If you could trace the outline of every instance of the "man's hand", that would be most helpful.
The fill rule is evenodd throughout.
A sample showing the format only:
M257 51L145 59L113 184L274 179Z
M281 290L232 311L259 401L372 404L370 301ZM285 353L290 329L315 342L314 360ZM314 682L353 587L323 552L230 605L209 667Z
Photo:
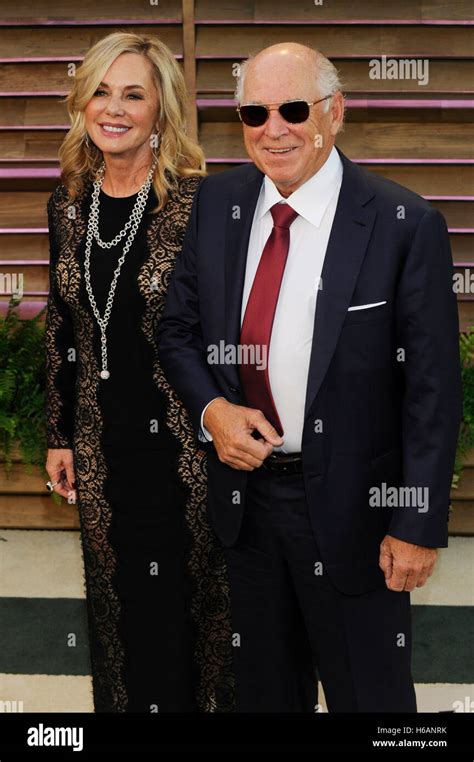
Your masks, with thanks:
M275 446L283 445L283 440L265 417L261 411L231 403L220 396L211 402L204 415L203 424L212 436L215 447L220 461L238 470L244 470L251 471L261 466L266 457L272 453ZM253 430L257 430L261 436L256 440L252 435Z
M396 591L413 591L415 587L422 587L433 572L438 552L437 549L425 547L400 540L387 534L381 543L379 565L384 573L388 589Z
M75 479L73 457L73 449L53 449L48 449L47 460L45 468L52 482L58 482L53 491L68 499L72 491L75 499Z

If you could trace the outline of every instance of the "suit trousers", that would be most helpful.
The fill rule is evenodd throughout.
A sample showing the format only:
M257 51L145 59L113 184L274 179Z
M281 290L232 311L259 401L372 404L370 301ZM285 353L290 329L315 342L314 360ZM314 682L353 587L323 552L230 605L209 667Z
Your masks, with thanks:
M329 712L416 712L416 700L411 671L411 622L409 593L391 591L384 586L358 595L346 595L334 587L325 570L310 522L302 474L280 475L261 468L249 473L242 527L236 544L225 549L231 597L234 665L236 682L236 712L316 712L318 699L317 682L319 674Z

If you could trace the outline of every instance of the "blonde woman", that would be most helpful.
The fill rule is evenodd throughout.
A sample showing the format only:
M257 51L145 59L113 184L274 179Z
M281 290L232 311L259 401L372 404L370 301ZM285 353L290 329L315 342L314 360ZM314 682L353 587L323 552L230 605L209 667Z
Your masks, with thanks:
M60 149L61 182L48 201L50 244L50 288L46 327L48 487L78 505L83 547L94 707L96 712L156 712L227 711L232 701L229 607L223 559L205 518L206 464L194 438L187 413L162 373L153 338L176 257L180 252L193 198L204 172L203 152L184 133L186 93L182 74L169 49L156 38L118 32L103 38L88 51L66 100L72 125Z

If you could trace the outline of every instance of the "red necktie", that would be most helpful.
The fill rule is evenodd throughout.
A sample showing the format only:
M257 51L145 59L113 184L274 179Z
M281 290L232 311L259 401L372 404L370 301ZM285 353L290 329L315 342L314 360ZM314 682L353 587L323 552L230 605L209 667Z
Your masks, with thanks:
M286 204L278 203L271 208L274 226L263 250L249 296L240 335L240 344L250 347L251 351L247 353L247 359L252 356L253 349L256 363L240 364L239 369L243 390L249 406L260 410L282 436L283 431L273 398L269 381L268 364L270 342L275 312L289 248L290 238L289 227L299 214ZM264 369L257 366L265 361ZM255 350L259 347L259 355Z

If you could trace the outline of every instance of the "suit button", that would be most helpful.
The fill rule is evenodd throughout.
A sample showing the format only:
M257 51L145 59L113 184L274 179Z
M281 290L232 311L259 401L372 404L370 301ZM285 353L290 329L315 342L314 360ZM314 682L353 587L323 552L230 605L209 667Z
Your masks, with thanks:
M238 393L240 392L240 388L238 387L234 387L232 386L228 388L231 393Z

